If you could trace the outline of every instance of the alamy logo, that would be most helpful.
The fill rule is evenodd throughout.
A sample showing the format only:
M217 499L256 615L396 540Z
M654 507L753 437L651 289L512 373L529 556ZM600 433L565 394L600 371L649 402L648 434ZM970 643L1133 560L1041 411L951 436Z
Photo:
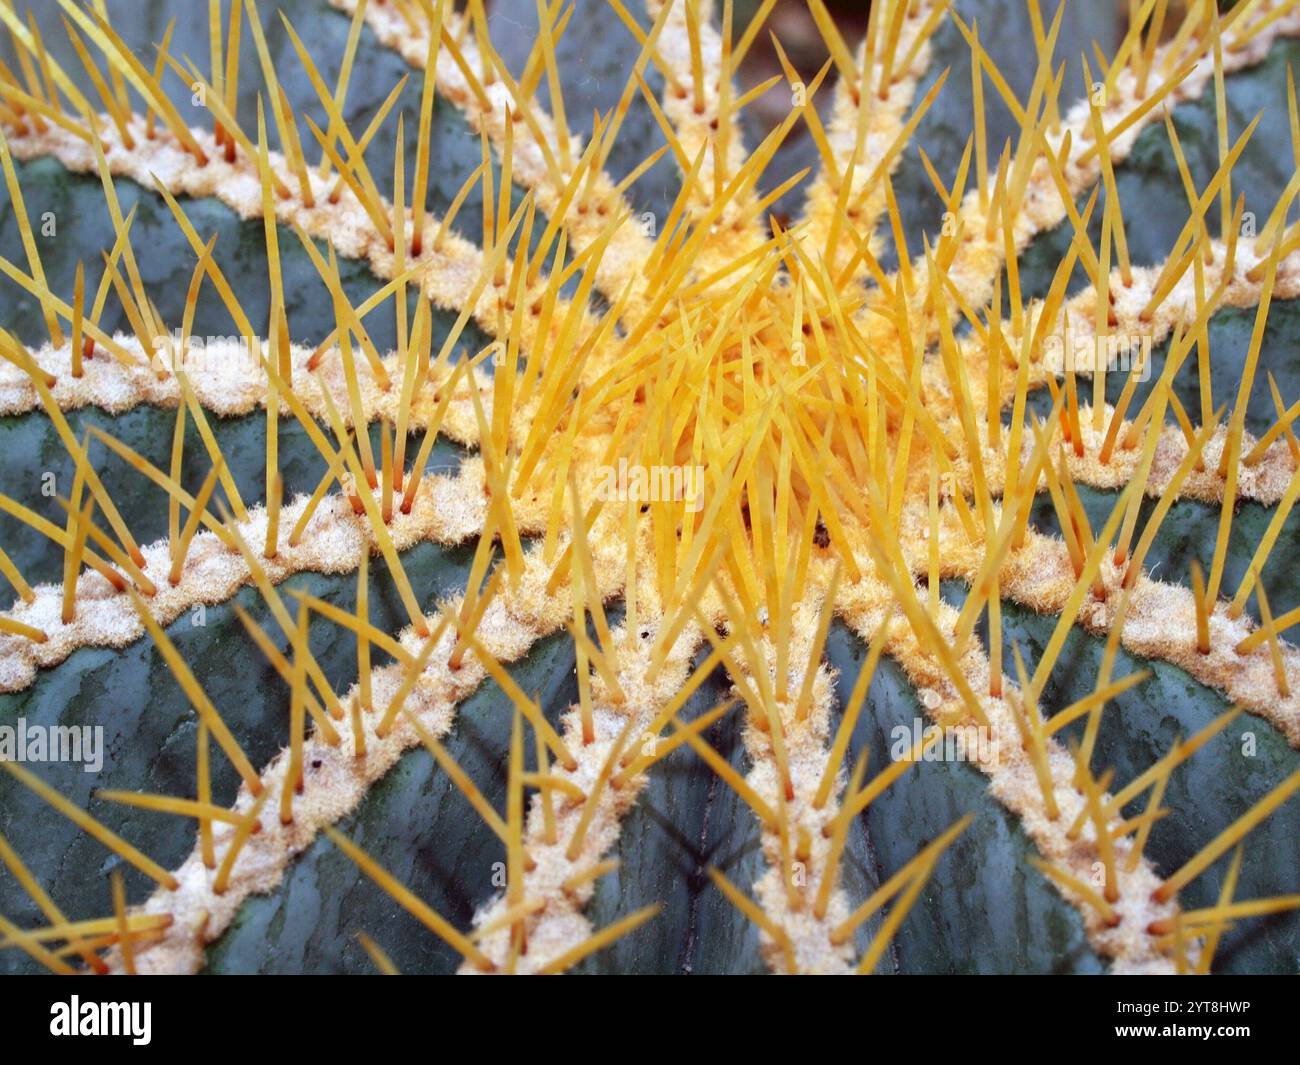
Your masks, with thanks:
M945 729L933 724L926 725L919 717L910 724L898 724L891 731L891 758L895 761L958 762L997 763L999 756L997 739L987 727L974 725L956 726Z
M50 1034L56 1036L130 1036L134 1045L141 1046L149 1044L151 1037L151 1003L103 1002L81 1002L80 997L74 994L69 1002L54 1002L51 1007Z
M1099 336L1088 332L1072 330L1049 334L1043 341L1043 367L1057 373L1073 371L1091 374L1101 371L1109 373L1131 373L1140 381L1147 381L1151 376L1153 336L1149 333L1135 334L1110 334Z
M606 465L599 469L601 480L596 489L596 497L603 502L623 501L642 502L684 502L687 513L698 513L703 505L704 466L682 466L629 464L626 458L621 458L616 466Z
M216 377L235 383L251 381L262 371L263 350L255 341L237 336L184 336L179 326L172 333L154 335L151 368L156 372L166 372L172 368L173 360L179 361L182 367L191 377L202 376Z
M29 725L26 718L19 717L14 725L0 725L0 761L19 762L60 762L81 763L85 773L97 773L102 769L104 755L103 726L53 726Z

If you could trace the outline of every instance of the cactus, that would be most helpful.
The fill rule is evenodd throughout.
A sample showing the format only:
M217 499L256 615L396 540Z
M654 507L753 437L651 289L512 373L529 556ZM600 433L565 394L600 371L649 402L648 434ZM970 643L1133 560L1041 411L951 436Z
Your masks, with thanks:
M6 970L582 972L1295 971L1300 654L1282 635L1296 621L1297 362L1285 345L1300 288L1300 225L1287 218L1300 186L1300 118L1289 61L1300 17L1284 0L1133 4L1127 27L1104 5L908 0L873 3L862 41L845 40L822 0L805 0L830 59L803 75L773 38L780 76L748 86L735 75L764 36L775 0L518 1L350 0L175 4L166 25L111 0L62 0L30 18L2 0L10 50L0 71L0 148L9 205L1 231L2 570L15 596L0 629L0 963ZM752 119L756 100L790 94L769 128Z

